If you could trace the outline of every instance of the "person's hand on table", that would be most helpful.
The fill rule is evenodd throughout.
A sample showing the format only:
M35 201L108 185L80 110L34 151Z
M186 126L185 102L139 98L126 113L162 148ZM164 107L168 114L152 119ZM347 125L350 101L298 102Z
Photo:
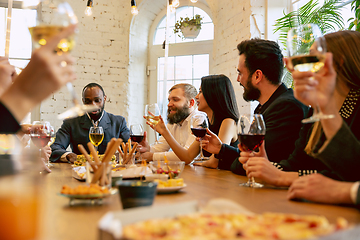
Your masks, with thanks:
M147 140L147 131L144 131L144 136L143 140L139 143L137 147L137 151L139 151L141 153L149 152L150 150L150 146Z
M17 76L17 74L14 66L10 65L8 58L0 56L0 95L8 88Z
M212 132L208 129L206 129L207 133L202 139L201 143L202 145L203 150L205 150L213 154L217 154L219 153L221 149L222 143L218 136ZM196 140L200 142L200 139L202 138L197 137Z
M301 177L294 181L290 187L288 191L287 197L289 200L296 199L304 199L316 202L332 204L348 203L352 203L350 195L350 190L353 183L336 181L332 179L326 177L320 174L313 174Z
M66 155L66 159L71 163L74 163L77 159L77 154L70 152L72 153L70 153Z

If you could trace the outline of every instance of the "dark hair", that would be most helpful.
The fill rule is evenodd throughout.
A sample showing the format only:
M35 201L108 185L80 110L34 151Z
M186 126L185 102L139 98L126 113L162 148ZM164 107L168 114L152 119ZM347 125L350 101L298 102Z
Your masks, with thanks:
M249 77L258 69L262 71L265 76L273 85L277 85L281 82L284 66L283 60L283 56L279 46L276 42L267 40L259 39L252 39L243 41L236 46L239 51L239 55L245 54L245 64L249 71Z
M97 87L103 92L103 96L105 96L105 93L101 85L100 85L96 83L90 83L88 84L83 88L82 92L82 96L83 96L86 89L88 88Z
M235 95L234 89L232 84L230 80L227 76L223 75L211 75L209 76L205 76L201 78L201 90L204 97L207 103L213 112L213 118L214 122L213 125L220 124L224 119L229 118L233 119L237 123L239 116L238 108Z

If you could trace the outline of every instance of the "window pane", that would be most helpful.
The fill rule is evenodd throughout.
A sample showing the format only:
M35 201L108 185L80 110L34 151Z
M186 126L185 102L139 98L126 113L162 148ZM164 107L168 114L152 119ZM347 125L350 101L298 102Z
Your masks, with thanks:
M193 16L193 11L194 13L193 7L187 6L183 7L180 7L176 9L176 21L180 21L180 17L185 18L187 17L192 18Z
M195 7L194 11L194 15L198 14L203 17L202 22L203 23L213 22L212 21L212 20L208 14L206 12L199 8Z
M209 55L207 54L203 54L205 55L194 55L194 65L193 63L194 69L194 78L200 78L209 74Z
M167 80L174 79L174 57L168 57L167 72ZM158 59L158 80L163 80L164 78L164 62L165 58L163 57L162 57Z
M175 79L192 79L192 56L177 56L175 62Z
M212 21L210 17L206 12L199 8L191 6L183 6L185 7L180 7L176 9L176 13L170 15L170 19L169 26L170 30L169 37L169 43L178 43L200 41L213 39L214 33L214 27ZM180 20L180 17L188 17L190 18L194 16L194 14L200 14L203 18L202 23L202 29L199 35L196 39L183 39L176 34L176 36L173 32L174 26L176 21ZM155 31L154 38L154 45L162 44L165 38L166 16L160 21ZM179 32L180 36L183 35Z
M12 12L11 26L10 43L10 52L9 50L10 57L19 58L30 58L32 49L31 44L31 36L27 27L27 21L34 20L36 19L36 10L13 9Z
M201 83L201 79L197 79L195 80L194 78L193 85L197 90L198 91L199 91ZM207 74L208 76L208 73Z
M162 29L159 29L155 32L154 43L152 44L157 45L163 44L163 43L165 39L165 28L160 28Z
M205 23L207 24L202 24L202 26L200 32L198 36L195 40L195 41L212 40L214 37L214 27L213 23Z
M6 27L6 15L5 8L0 8L0 22L4 24L0 24L0 35L1 33L0 42L0 56L4 56L5 54L5 45Z

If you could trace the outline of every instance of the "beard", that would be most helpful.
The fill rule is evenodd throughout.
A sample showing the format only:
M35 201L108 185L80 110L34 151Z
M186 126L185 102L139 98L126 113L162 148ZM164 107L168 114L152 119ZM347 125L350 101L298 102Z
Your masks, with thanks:
M259 89L258 89L253 85L251 81L251 77L249 77L246 83L246 86L243 86L244 90L243 96L244 100L248 102L251 101L258 100L261 94Z
M105 104L105 102L100 108L97 113L93 114L90 112L88 113L92 120L93 119L95 121L97 121L101 116L104 110Z
M182 121L190 115L190 110L189 105L188 107L186 103L185 105L180 108L177 108L177 110L174 114L170 114L171 109L168 108L168 113L167 117L168 123L172 124L176 124L181 122Z

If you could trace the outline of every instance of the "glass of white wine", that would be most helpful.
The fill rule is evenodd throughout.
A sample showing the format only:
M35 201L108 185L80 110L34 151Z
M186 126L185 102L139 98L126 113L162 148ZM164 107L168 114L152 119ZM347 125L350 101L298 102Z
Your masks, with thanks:
M159 107L157 103L152 103L154 104L149 104L145 106L145 116L146 120L155 125L159 122L160 111ZM155 136L155 144L157 144L158 143L156 130L154 130Z
M104 132L102 127L100 126L94 126L90 128L89 133L89 138L91 143L95 146L97 152L98 145L99 146L101 144L104 138Z
M306 24L290 29L288 33L287 40L288 57L290 58L288 64L289 67L301 72L309 71L314 72L318 72L324 65L326 49L326 43L325 39L322 34L320 28L315 24ZM327 119L336 117L333 115L327 115L322 113L317 103L312 107L314 112L310 118L304 119L301 121L304 123L309 123L319 121L322 119Z
M78 23L78 20L71 7L66 1L60 0L40 0L36 1L23 1L23 9L37 9L38 13L35 21L28 21L29 29L30 35L31 33L34 48L38 48L46 44L47 40L64 29L69 25ZM94 105L81 105L71 83L69 81L66 86L71 94L74 106L57 117L60 119L72 118L83 115L87 112L95 111L99 108ZM75 36L73 35L60 41L54 51L60 55L65 52L70 52L75 45ZM60 65L64 67L68 64L64 60Z

